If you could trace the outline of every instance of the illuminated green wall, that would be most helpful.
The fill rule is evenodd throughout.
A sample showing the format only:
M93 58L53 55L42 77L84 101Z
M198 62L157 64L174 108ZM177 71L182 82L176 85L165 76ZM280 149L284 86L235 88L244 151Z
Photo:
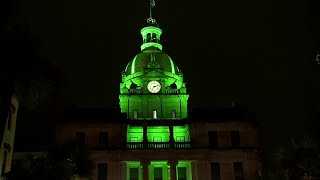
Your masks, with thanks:
M130 168L134 168L138 169L138 179L141 180L143 179L142 174L142 170L141 165L139 161L128 161L127 163L126 161L127 167L126 180L130 180Z
M175 142L190 142L190 139L189 128L186 124L186 126L175 126L173 127L174 133L174 138Z
M147 136L148 142L169 142L170 140L170 135L169 126L151 126L147 127ZM131 126L129 125L127 129L127 142L143 142L143 127L141 126ZM174 126L173 129L173 133L175 142L190 142L189 128L186 124L186 126Z
M149 178L150 180L154 180L154 168L162 168L162 174L163 180L170 180L170 172L168 166L168 162L166 161L152 161L149 168Z
M119 104L122 112L126 112L129 119L134 119L141 120L145 119L150 120L178 120L187 118L188 113L187 106L189 95L186 90L186 84L184 81L182 73L174 62L171 57L162 51L162 46L160 43L160 37L162 33L160 28L152 26L148 26L140 30L141 32L143 43L141 46L141 52L136 55L128 64L122 74L122 81L120 84ZM170 132L168 126L149 126L147 129L147 136L148 142L170 142ZM189 130L188 126L175 126L173 130L174 141L179 142L190 142ZM143 127L135 127L129 125L127 131L127 142L143 142ZM152 93L147 89L147 85L149 82L154 80L159 82L161 86L159 93ZM153 118L153 112L156 111L157 119Z
M163 180L170 180L170 171L172 170L168 161L151 161L150 164L149 168L148 166L149 176L149 180L154 180L154 169L157 168L161 168L162 170L162 174ZM186 169L187 180L192 180L192 173L191 162L189 161L178 161L178 163L176 167L176 170L177 180L179 176L179 170L178 172L179 167L185 167ZM139 180L142 180L142 176L143 170L139 161L128 161L127 164L127 175L126 179L129 180L130 180L130 168L138 168L139 176Z
M152 127L148 127L147 132L148 142L169 142L170 133L169 131L169 127L163 126L150 126Z
M134 111L138 111L138 119L152 119L152 114L153 110L156 110L158 119L180 119L187 117L187 102L188 96L182 95L165 95L161 94L153 95L147 94L145 95L120 95L120 105L122 112L127 112L129 119L134 119ZM172 115L172 111L175 111L176 117L174 118Z
M132 126L128 125L127 132L127 142L143 142L143 127L137 126Z
M187 107L187 103L189 96L186 91L186 85L183 80L183 75L182 73L174 62L171 57L162 51L162 45L160 48L160 37L162 33L160 28L152 26L147 26L140 31L143 38L143 43L141 47L141 52L136 55L128 64L122 74L122 81L120 84L120 89L119 104L122 112L127 113L129 119L134 119L134 111L138 111L138 119L152 119L152 111L157 110L157 119L179 119L186 118L188 114ZM160 82L161 88L160 92L154 94L149 92L146 85L153 80ZM148 39L149 34L155 35L155 39ZM175 116L173 116L173 111L175 112Z

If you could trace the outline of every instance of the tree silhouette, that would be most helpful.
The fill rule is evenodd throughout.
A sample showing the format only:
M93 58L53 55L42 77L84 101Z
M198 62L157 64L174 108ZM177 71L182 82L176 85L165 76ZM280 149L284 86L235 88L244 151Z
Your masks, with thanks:
M296 140L291 138L288 143L282 146L275 149L273 154L274 160L274 169L278 170L282 170L282 171L287 173L288 180L305 180L316 179L320 177L320 155L319 146L314 140L306 136L300 140Z
M89 159L90 153L88 146L84 144L81 144L75 141L69 141L62 145L53 147L48 153L47 156L35 157L37 156L28 156L23 160L13 166L12 170L3 177L2 180L19 180L23 179L38 180L73 180L77 178L77 177L89 179L91 178L93 167L93 162Z
M29 108L35 108L38 103L52 93L60 78L60 73L57 67L41 56L40 50L36 39L26 26L21 26L19 25L4 36L1 37L1 53L0 57L2 60L0 63L1 72L0 80L2 86L6 89L9 94L15 93L19 98L22 106Z

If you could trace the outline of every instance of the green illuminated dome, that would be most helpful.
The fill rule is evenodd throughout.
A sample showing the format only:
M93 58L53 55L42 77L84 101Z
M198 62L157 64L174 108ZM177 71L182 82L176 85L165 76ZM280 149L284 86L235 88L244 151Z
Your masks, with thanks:
M151 46L143 50L139 53L130 61L125 70L125 74L128 75L141 71L146 68L150 67L151 65L156 66L158 66L158 68L161 68L174 74L179 74L179 70L178 68L168 54L165 53L159 49Z
M166 71L176 75L180 74L180 72L178 68L170 57L170 56L163 52L162 50L162 46L160 43L160 37L162 33L162 30L158 27L152 25L148 25L148 26L141 29L141 34L143 38L143 43L141 46L141 52L139 53L130 61L125 70L125 75L129 75L134 74L134 73L143 71L143 69L148 68L162 68Z
M162 46L160 43L160 37L162 33L161 29L158 27L153 24L149 24L145 27L141 29L141 33L143 40L141 47L141 51L128 63L125 69L122 73L122 81L120 84L120 95L119 95L121 111L126 112L129 119L155 119L159 118L166 119L182 119L187 117L187 103L189 95L187 93L186 84L183 80L183 75L169 55L162 51Z

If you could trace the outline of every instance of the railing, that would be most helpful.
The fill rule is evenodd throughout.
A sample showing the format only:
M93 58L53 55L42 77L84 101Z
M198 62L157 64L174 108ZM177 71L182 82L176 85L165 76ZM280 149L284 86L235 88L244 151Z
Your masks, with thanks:
M143 142L127 142L126 144L126 148L129 149L144 149L142 148L151 149L172 149L170 148L179 149L184 149L191 148L190 142L176 142L172 144L169 142L148 142L145 148Z
M143 90L142 92L142 89L129 89L129 94L142 94Z
M165 89L165 93L168 94L178 94L179 93L179 89Z
M191 148L191 146L190 142L176 142L174 145L174 146L176 149L180 149Z
M130 143L126 143L126 148L129 149L142 149L143 147L143 143L141 142L128 142Z
M148 148L151 149L166 149L170 148L170 144L167 142L149 142L148 144Z

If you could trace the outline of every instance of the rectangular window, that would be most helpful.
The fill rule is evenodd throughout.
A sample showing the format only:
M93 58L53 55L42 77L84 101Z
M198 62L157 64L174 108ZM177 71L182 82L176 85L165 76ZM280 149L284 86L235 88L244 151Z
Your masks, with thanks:
M172 118L176 118L176 111L174 110L172 110Z
M234 162L234 172L235 180L244 180L243 167L243 163L241 162Z
M178 167L178 180L187 180L187 168L185 167Z
M107 173L108 173L107 169L107 167L108 169L107 164L98 164L98 180L107 180Z
M220 166L219 162L212 162L211 165L211 179L214 180L221 180L220 173Z
M158 136L154 137L153 138L153 142L162 142L162 137Z
M177 136L176 138L176 142L185 142L185 137L183 136Z
M154 170L154 180L163 180L162 171L162 167L155 167Z
M85 132L76 132L76 141L79 143L84 144L85 142Z
M138 142L138 137L130 137L130 142Z
M213 148L217 148L218 146L218 138L217 131L209 131L208 134L209 146Z
M231 134L231 139L232 147L235 148L239 148L240 146L240 135L239 131L232 131Z
M137 168L130 168L129 173L130 173L129 176L129 180L139 180L139 169Z
M138 110L134 110L134 119L138 119Z
M108 146L108 132L99 132L99 145Z
M153 118L156 119L157 117L157 111L155 110L153 110Z

